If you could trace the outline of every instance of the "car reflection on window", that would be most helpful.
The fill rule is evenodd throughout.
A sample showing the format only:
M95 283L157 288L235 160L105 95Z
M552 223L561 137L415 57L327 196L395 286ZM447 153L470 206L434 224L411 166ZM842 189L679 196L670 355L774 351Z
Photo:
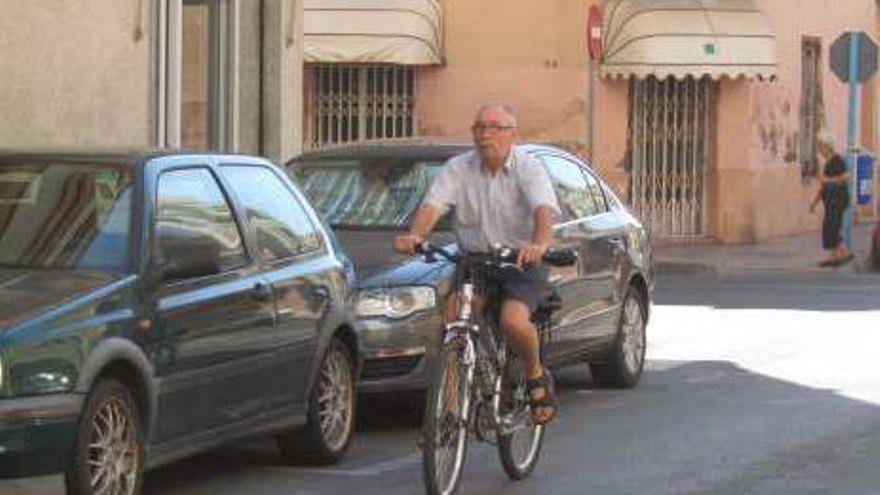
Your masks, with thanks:
M65 164L25 163L0 168L0 264L23 268L74 268L118 271L126 268L128 255L128 241L131 211L131 179L125 170L109 167Z

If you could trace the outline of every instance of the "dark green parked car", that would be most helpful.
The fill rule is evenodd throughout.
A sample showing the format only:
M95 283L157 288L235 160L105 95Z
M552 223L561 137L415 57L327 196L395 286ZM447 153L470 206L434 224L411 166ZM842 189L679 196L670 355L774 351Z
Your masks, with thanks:
M244 436L275 432L285 458L329 463L341 459L352 438L357 374L361 352L355 335L350 329L345 301L354 272L333 237L286 175L264 159L246 156L160 153L0 153L0 477L9 478L63 471L69 493L139 493L144 470Z

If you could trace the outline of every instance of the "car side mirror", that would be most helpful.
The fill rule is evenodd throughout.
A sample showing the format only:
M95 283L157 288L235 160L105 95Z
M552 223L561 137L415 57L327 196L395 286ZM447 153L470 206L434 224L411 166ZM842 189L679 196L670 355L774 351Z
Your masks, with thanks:
M220 243L210 235L186 228L164 225L156 231L156 243L150 277L157 284L178 280L201 277L215 274L220 272Z

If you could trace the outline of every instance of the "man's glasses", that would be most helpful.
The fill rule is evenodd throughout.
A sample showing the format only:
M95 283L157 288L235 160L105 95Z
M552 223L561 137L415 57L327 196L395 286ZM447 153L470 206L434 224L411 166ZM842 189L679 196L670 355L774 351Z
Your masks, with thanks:
M509 125L505 125L493 123L474 123L471 128L472 132L477 133L495 133L508 130L515 128L515 126Z

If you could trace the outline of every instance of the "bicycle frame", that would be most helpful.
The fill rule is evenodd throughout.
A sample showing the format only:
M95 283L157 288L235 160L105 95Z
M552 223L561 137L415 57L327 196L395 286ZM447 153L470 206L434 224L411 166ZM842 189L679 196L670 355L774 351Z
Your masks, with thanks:
M469 276L458 284L458 304L456 320L446 324L443 341L447 343L458 340L462 343L458 361L467 368L466 380L472 395L476 395L477 401L473 401L470 396L463 412L465 422L470 420L473 406L490 398L491 412L488 418L499 434L507 434L517 428L515 417L511 418L501 415L502 381L505 367L507 363L506 354L506 337L503 342L496 342L493 335L483 332L486 328L474 321L474 303L475 285ZM486 301L487 312L493 305ZM473 387L475 376L479 387Z

